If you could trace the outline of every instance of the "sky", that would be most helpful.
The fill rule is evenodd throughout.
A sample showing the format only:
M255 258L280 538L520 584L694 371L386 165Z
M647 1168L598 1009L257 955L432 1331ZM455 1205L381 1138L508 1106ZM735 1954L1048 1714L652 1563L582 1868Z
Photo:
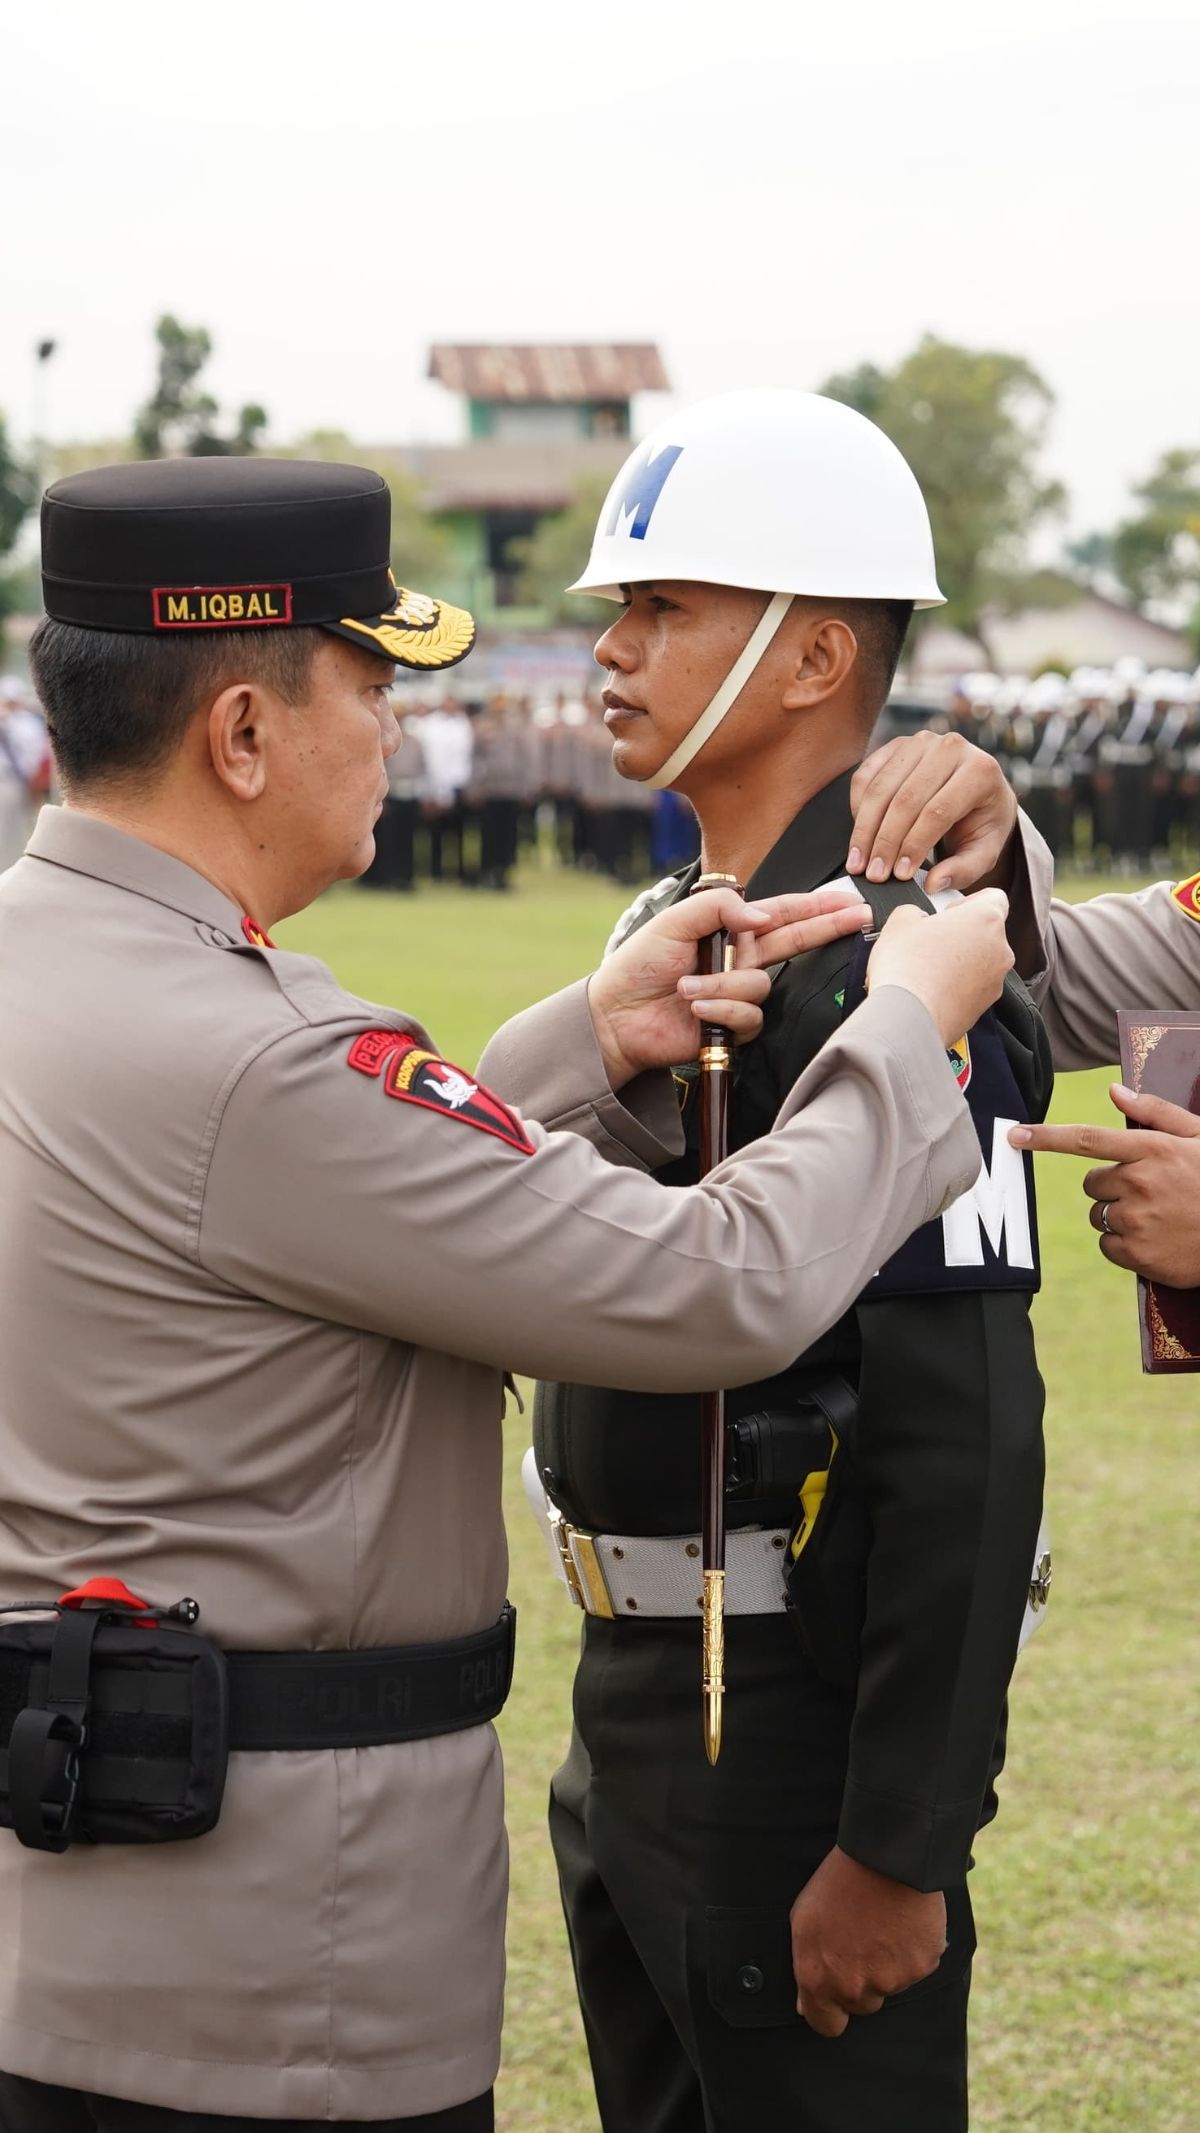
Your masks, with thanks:
M705 0L517 0L413 6L402 0L196 0L184 9L136 0L12 0L0 13L0 407L17 439L122 436L153 381L153 323L164 310L211 330L216 349L207 380L224 404L262 401L278 443L322 427L374 445L456 436L459 408L424 372L431 341L657 340L680 400L751 382L810 386L863 358L890 365L927 333L1026 355L1056 395L1045 469L1067 483L1074 532L1111 525L1162 449L1200 445L1200 282L1196 262L1200 22L1196 0L1001 0L844 0L841 6ZM32 347L49 336L60 346L35 386ZM665 410L656 398L636 410L644 425Z

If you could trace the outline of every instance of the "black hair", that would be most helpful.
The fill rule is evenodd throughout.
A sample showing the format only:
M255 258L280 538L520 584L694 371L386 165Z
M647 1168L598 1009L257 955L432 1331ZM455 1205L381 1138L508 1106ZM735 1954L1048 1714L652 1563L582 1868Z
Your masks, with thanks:
M862 667L862 709L872 724L887 700L903 650L914 609L914 603L895 600L846 601L847 617L856 635Z
M84 628L44 617L29 642L29 660L64 790L77 792L98 784L149 781L172 759L196 711L233 681L257 682L273 688L286 702L300 702L308 689L313 656L325 633L306 627L239 629L157 637Z

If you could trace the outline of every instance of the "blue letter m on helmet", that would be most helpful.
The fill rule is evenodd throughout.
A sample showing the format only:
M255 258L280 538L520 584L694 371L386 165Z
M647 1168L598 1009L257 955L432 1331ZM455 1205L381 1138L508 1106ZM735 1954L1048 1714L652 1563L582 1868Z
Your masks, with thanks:
M618 521L623 518L627 521L624 530L630 538L644 539L664 484L683 448L676 445L663 447L653 458L642 458L632 467L623 489L615 499L605 531L609 536L618 530Z

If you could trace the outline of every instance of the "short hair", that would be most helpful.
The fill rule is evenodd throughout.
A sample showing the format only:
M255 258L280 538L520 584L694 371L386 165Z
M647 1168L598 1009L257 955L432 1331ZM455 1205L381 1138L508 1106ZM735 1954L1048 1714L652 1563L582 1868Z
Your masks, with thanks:
M914 603L895 600L853 600L840 604L857 639L861 664L862 706L864 716L873 724L887 700L902 653L914 610Z
M77 791L98 784L151 782L175 755L196 711L232 682L244 679L271 687L287 702L300 702L309 687L312 659L325 633L308 627L237 629L160 637L83 628L44 617L29 643L29 661L64 791Z

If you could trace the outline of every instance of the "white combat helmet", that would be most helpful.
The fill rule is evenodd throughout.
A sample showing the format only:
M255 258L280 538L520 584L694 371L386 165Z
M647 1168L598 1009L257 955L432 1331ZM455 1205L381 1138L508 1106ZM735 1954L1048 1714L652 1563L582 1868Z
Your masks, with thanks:
M619 600L624 586L650 580L683 580L761 590L775 596L720 690L667 762L647 782L656 788L671 784L709 738L760 661L795 595L909 602L923 609L941 604L928 514L919 486L904 457L876 425L838 401L785 387L734 391L698 403L664 420L621 466L602 507L587 568L569 590Z

